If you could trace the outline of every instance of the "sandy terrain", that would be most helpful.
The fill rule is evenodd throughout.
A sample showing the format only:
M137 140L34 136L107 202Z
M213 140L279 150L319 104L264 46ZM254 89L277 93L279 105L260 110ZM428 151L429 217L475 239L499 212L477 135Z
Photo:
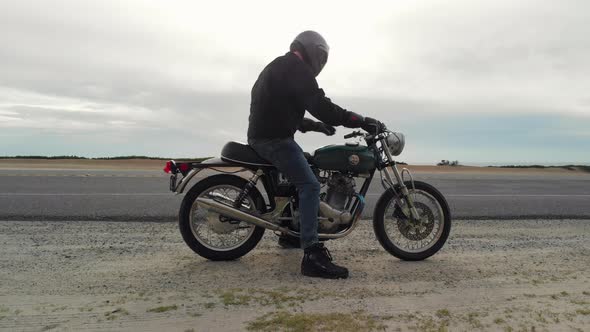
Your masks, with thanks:
M81 160L59 159L54 160L26 159L0 159L0 169L74 169L125 170L145 170L160 171L164 168L166 161L162 160L131 159L127 160ZM569 170L558 168L536 169L538 168L507 168L464 166L455 166L457 167L445 166L411 165L399 165L400 169L404 167L408 168L413 172L462 173L490 173L513 174L540 174L544 173L561 174L589 174L578 170Z
M363 224L349 238L329 243L335 260L351 268L351 278L342 282L304 278L298 273L301 251L278 249L274 235L269 232L254 251L236 262L209 262L192 253L183 243L174 223L98 222L0 222L0 330L11 331L83 330L220 331L258 330L275 331L282 327L297 331L316 329L339 331L374 330L409 331L590 331L590 220L516 220L512 221L457 221L448 242L441 252L424 262L402 262L388 255L375 240L369 222Z

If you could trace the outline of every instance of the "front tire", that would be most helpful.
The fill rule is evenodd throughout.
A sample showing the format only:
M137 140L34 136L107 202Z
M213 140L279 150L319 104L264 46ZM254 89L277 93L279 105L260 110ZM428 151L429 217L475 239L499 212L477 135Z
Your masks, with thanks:
M451 225L451 219L450 210L444 196L434 187L424 182L414 181L415 191L410 182L404 182L414 199L415 205L422 219L418 222L412 221L403 211L404 202L395 194L400 192L399 185L395 190L389 189L381 196L375 208L373 219L374 231L379 242L390 254L402 260L413 261L423 260L433 255L441 249L449 236Z
M235 260L250 252L260 241L264 233L265 229L242 221L232 220L200 206L195 200L199 197L207 197L222 201L227 204L232 204L231 199L235 199L247 183L245 179L230 175L214 175L199 182L188 191L181 204L179 215L179 228L184 241L194 252L207 259L217 261ZM256 188L252 188L243 203L242 208L253 212L264 213L266 205L262 196Z

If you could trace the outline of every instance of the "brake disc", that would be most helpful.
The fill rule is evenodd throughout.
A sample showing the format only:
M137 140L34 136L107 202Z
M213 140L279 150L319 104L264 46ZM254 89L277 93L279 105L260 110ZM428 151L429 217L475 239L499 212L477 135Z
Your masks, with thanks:
M397 223L398 229L403 236L414 241L424 240L432 231L434 227L434 216L430 208L426 204L419 202L415 202L414 205L421 218L419 221L414 221L410 219L402 213L394 213L394 215L397 219ZM401 209L396 206L396 211Z

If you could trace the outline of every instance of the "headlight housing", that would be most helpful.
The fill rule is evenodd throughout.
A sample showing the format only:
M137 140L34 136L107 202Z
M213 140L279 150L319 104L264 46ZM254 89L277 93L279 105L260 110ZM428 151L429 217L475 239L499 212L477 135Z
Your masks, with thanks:
M393 156L397 156L400 155L403 150L405 146L405 137L402 133L396 132L392 132L387 136L386 141L387 145L390 152Z

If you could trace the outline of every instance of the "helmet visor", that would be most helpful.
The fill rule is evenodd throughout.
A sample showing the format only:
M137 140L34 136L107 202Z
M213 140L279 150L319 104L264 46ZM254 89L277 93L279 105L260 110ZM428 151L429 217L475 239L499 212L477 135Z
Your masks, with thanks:
M316 51L317 70L316 68L317 73L316 76L321 72L323 68L326 64L328 59L328 53L323 49L318 47L318 49Z

